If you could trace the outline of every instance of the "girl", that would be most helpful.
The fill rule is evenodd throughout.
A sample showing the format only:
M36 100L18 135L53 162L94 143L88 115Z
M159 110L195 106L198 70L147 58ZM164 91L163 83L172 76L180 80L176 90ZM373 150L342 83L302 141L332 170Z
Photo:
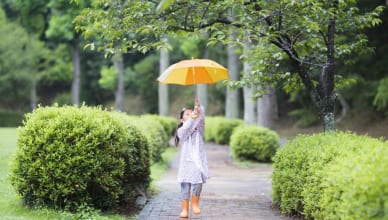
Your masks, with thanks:
M198 206L199 202L199 197L202 190L202 184L205 183L208 176L208 167L206 155L203 142L204 122L205 117L204 113L204 109L200 104L199 100L195 98L195 105L194 110L183 108L180 114L180 124L179 124L176 132L175 141L176 146L181 145L181 150L180 163L178 173L178 182L180 183L181 187L182 210L180 214L180 218L188 218L188 212L190 192L192 192L191 203L191 209L194 214L200 214L201 212Z

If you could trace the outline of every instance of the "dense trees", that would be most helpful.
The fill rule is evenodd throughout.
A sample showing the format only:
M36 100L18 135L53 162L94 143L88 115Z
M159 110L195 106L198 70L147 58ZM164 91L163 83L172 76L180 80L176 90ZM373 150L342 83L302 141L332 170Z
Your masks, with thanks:
M19 37L24 50L30 49L29 61L22 61L23 56L14 56L20 59L10 63L22 62L26 68L31 62L28 73L16 76L17 68L12 71L2 69L0 90L6 94L18 93L22 100L8 105L6 99L12 100L9 95L1 97L1 108L25 109L38 103L49 104L55 101L71 104L71 85L79 81L79 101L75 98L73 89L73 103L84 101L90 104L106 104L115 97L115 90L129 94L143 97L142 112L158 112L158 94L156 79L159 72L159 51L166 46L170 49L170 63L195 56L216 59L227 67L227 45L239 55L240 67L236 68L241 80L231 84L251 90L257 98L265 99L265 93L272 88L278 93L281 103L287 102L288 96L282 95L282 90L292 93L293 100L300 103L304 113L313 110L324 122L326 130L333 129L336 98L339 91L352 109L358 107L354 91L359 89L368 90L359 95L366 99L366 103L382 112L387 112L384 102L386 96L384 80L378 84L385 74L386 22L381 27L371 28L380 23L379 14L385 1L371 3L365 0L355 1L331 1L323 3L316 1L247 1L243 3L235 1L166 1L165 8L151 1L127 1L105 0L91 2L78 0L67 1L39 1L1 0L6 19L23 30L28 38ZM215 99L224 101L224 92L218 93L223 85L198 87L197 96L210 95L202 98L213 103ZM124 71L118 71L110 54L117 52L122 53ZM179 93L175 88L169 90L171 105ZM18 78L18 90L11 89L11 77ZM365 37L370 37L370 45L375 47L375 54L371 54ZM5 35L1 49L17 45L9 44ZM77 35L82 33L89 43L84 47L82 39ZM191 41L186 33L196 36L205 36ZM173 40L167 45L161 39L166 37ZM81 61L78 79L76 60ZM256 104L250 112L260 110L260 104ZM225 107L210 112L222 114ZM75 33L72 22L74 17L77 25ZM250 118L254 121L264 114L260 114ZM244 49L244 45L248 40L252 44ZM102 52L85 50L86 48L98 49ZM77 40L80 48L73 50ZM1 59L1 63L8 63L9 59ZM118 81L124 83L124 87L118 87ZM79 51L79 60L73 51ZM353 86L343 87L353 81ZM89 5L89 10L80 10ZM120 103L116 108L124 109ZM268 113L276 114L271 108ZM237 102L241 109L243 102ZM107 86L104 82L114 82ZM233 20L229 17L233 11ZM316 109L310 107L313 102ZM304 117L310 114L298 114Z
M378 17L384 8L378 6L373 10L365 12L360 11L354 1L335 1L321 2L312 0L306 1L251 1L242 3L234 1L208 1L200 2L188 0L183 1L169 1L166 8L162 11L158 10L158 4L152 1L136 1L124 2L112 0L99 1L100 7L95 10L86 10L78 19L78 29L83 31L87 37L92 33L100 35L105 41L103 48L107 50L119 50L126 51L132 49L143 51L163 45L163 41L158 40L160 35L170 31L174 33L179 31L196 32L203 29L210 34L208 42L211 46L219 42L231 45L241 45L247 36L259 43L251 49L256 51L249 60L253 63L251 78L247 80L243 80L241 84L264 84L260 87L265 91L267 85L280 79L285 80L288 84L302 84L307 90L321 118L325 130L333 130L335 126L334 108L335 98L335 82L341 75L336 71L335 66L339 61L354 53L362 53L367 51L366 46L367 39L362 31L366 28L374 26L382 22ZM284 59L290 67L289 72L277 68ZM112 19L108 23L104 22L108 17ZM116 16L116 11L120 11L120 16ZM242 31L231 34L237 29ZM98 26L106 28L96 30ZM231 18L231 10L234 18ZM288 88L297 87L292 85Z

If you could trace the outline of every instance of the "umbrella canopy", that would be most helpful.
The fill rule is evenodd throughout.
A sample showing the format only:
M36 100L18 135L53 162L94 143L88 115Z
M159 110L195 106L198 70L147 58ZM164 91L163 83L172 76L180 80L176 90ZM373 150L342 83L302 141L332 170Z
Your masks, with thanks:
M215 83L222 80L228 80L229 78L227 69L214 61L207 59L193 59L189 60L184 60L174 64L170 66L159 76L157 80L161 83L168 84L188 85L199 84L210 84Z

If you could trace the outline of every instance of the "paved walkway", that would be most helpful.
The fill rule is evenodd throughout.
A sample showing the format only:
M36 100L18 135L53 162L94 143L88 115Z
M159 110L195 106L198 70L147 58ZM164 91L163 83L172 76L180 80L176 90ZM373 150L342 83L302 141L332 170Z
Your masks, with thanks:
M293 219L281 215L278 210L271 209L271 187L270 176L272 172L272 166L268 164L254 165L245 166L233 164L229 154L229 150L228 146L223 146L210 143L206 143L206 147L210 173L211 177L206 184L204 184L201 196L200 206L202 213L201 215L195 215L190 212L189 219L216 220L280 220ZM171 162L169 172L154 184L162 191L147 203L139 215L139 220L178 220L181 206L180 195L179 196L180 187L177 181L177 175L179 155Z

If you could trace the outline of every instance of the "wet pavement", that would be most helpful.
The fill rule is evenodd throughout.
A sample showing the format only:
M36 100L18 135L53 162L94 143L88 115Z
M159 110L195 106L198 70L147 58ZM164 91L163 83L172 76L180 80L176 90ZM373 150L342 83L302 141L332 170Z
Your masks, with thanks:
M209 167L211 178L204 184L200 200L200 207L202 212L199 216L190 212L188 219L217 220L279 220L294 219L283 215L276 209L272 209L271 192L271 182L270 178L272 171L272 164L253 164L246 165L234 163L230 156L229 147L212 143L205 143L207 154ZM142 210L139 215L139 220L173 220L184 219L179 217L181 207L180 194L179 196L180 187L177 181L177 173L179 164L179 153L170 163L168 172L159 180L153 183L160 192L148 201Z

